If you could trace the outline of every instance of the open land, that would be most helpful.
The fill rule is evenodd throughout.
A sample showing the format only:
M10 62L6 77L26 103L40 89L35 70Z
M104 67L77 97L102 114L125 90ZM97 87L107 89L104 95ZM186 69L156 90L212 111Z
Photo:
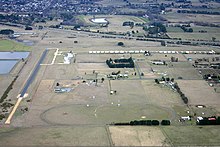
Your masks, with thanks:
M184 45L162 46L160 42L148 41L139 41L134 38L123 38L119 35L115 35L115 38L109 37L103 37L103 34L75 30L46 28L39 30L35 28L31 31L39 35L34 37L29 35L20 35L19 40L30 40L34 42L31 48L6 40L0 41L0 51L21 51L26 50L31 52L25 63L21 62L7 75L0 75L0 96L5 92L2 89L12 81L14 76L19 75L6 99L15 104L18 96L33 71L45 49L49 50L48 51L45 58L39 66L39 70L30 85L27 91L28 96L22 99L21 103L18 107L9 125L4 124L6 117L1 121L0 136L0 146L8 145L11 146L34 146L38 145L59 146L154 146L203 145L220 145L219 126L204 126L200 127L196 125L196 120L195 113L199 116L211 116L220 114L219 108L220 104L219 98L220 94L204 80L202 76L197 69L193 67L193 61L199 58L208 58L219 57L219 55L207 54L174 54L160 53L155 51L208 51L212 50L218 52L219 48L208 46L188 46ZM106 17L109 22L108 30L103 27L97 26L90 21L93 16L87 15L77 16L87 24L91 24L90 29L105 31L125 32L135 30L145 33L141 27L122 27L123 21L132 21L141 23L146 22L139 17L131 16L98 15L95 17ZM134 120L171 120L171 126L114 126L113 123L129 122ZM162 84L156 84L154 80L161 77L172 78L177 82L181 90L187 97L189 101L188 104L184 104L178 92L169 87ZM110 58L115 59L130 58L131 56L134 61L134 68L109 68L105 61ZM131 53L115 54L96 53L91 54L90 51L142 51L152 51L151 56L146 56L142 53L135 54ZM126 78L112 79L107 77L114 72L119 72L127 76ZM189 38L184 33L177 29L172 32L171 28L172 33L184 39ZM72 89L67 92L56 93L54 90L59 86ZM70 60L70 64L64 63L64 59L68 52L74 55ZM180 122L180 117L189 115L193 116L191 121ZM166 62L166 65L156 65L151 62L154 60L161 60ZM172 21L176 22L176 16L165 16ZM99 2L105 5L109 5L109 0ZM116 5L126 3L123 1L114 1ZM172 57L178 58L178 62L171 62ZM15 28L16 31L23 32L24 28ZM207 28L208 33L212 33L213 29ZM117 42L123 42L124 46L119 46ZM195 105L204 105L204 108L199 108ZM186 20L192 17L183 15ZM211 39L212 35L203 39ZM7 115L11 112L9 108ZM6 28L1 25L0 28ZM192 61L188 61L189 57ZM23 68L20 67L25 64Z

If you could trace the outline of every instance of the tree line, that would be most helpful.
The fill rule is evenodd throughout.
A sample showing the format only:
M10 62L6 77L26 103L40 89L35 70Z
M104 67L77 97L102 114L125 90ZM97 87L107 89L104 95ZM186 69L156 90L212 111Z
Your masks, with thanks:
M177 13L183 13L196 14L201 14L214 15L220 15L220 12L204 11L200 10L177 10Z

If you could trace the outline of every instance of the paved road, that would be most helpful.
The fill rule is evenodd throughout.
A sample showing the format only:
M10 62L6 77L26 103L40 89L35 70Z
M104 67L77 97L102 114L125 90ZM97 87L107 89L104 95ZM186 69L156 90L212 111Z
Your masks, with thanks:
M20 97L24 97L25 93L26 93L28 88L34 79L40 67L40 65L46 56L46 55L48 51L47 48L43 53L40 59L34 69L30 76L25 84L25 85L22 91L21 90L21 94Z

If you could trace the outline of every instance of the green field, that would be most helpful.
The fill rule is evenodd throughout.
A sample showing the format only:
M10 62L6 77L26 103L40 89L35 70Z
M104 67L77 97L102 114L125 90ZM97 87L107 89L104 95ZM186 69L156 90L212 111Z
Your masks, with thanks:
M83 29L89 29L90 31L97 32L97 31L104 32L116 32L125 33L132 30L136 32L137 31L143 34L144 32L142 28L143 27L135 26L132 28L128 26L123 26L123 22L130 21L131 21L135 23L145 23L149 21L148 19L143 17L139 17L124 15L117 15L113 17L113 15L96 15L96 18L106 18L108 21L109 22L108 27L101 27L99 24L93 23L89 20L94 17L91 15L78 15L80 16L76 16L86 25L88 25L91 27L86 27Z
M179 27L166 27L168 33L171 33L169 32L173 33L176 32L174 33L179 32L183 32L183 30Z
M30 51L31 47L23 45L20 43L14 42L16 41L6 40L0 40L0 51Z

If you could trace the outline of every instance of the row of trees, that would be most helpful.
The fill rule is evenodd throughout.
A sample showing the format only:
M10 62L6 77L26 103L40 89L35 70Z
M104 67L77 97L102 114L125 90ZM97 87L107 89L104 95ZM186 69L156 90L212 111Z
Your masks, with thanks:
M202 14L215 15L220 15L220 12L204 11L198 10L177 10L177 13L183 13L196 14Z
M142 125L153 126L157 126L161 124L162 125L170 125L171 124L170 120L162 120L161 123L157 120L133 120L135 121L131 121L128 123L114 123L114 125L132 125L130 126L138 125Z
M188 99L185 95L180 89L180 88L177 83L174 85L175 90L176 89L184 103L187 104L188 104Z
M131 57L127 59L116 59L112 60L111 58L108 60L106 60L106 64L111 68L134 68L134 63L132 58Z
M176 44L180 45L178 44L185 45L196 46L200 45L213 46L220 46L220 44L215 42L216 43L212 42L199 42L185 41L168 41L165 43L170 44Z

